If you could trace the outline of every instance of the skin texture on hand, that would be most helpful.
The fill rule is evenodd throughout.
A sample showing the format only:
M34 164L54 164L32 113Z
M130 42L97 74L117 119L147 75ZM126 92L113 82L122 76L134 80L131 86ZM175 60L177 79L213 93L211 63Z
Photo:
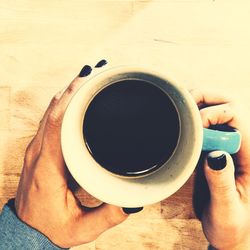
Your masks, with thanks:
M45 235L55 244L63 248L67 248L90 242L96 239L101 233L125 220L129 216L123 212L122 208L107 204L103 204L97 208L87 211L80 203L68 187L67 182L69 174L63 158L60 141L61 124L65 110L72 97L86 80L87 73L91 71L89 66L82 70L80 75L75 78L65 91L61 91L55 95L46 111L36 134L26 150L23 168L19 184L15 201L15 205L17 216L23 221Z
M242 136L242 141L240 150L234 157L234 162L230 155L224 152L213 152L214 155L226 154L226 166L218 170L213 170L206 160L204 164L204 173L209 188L210 196L202 212L201 218L203 230L208 240L215 249L224 250L241 250L250 249L250 242L249 238L250 232L250 135L247 117L248 117L248 112L245 106L235 102L230 99L220 96L216 93L211 93L206 91L192 90L190 92L199 107L203 126L207 128L212 125L222 124L226 124L239 130Z

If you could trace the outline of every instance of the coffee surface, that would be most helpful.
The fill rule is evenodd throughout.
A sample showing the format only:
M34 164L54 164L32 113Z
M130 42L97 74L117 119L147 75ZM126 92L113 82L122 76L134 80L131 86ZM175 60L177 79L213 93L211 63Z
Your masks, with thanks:
M88 106L83 123L83 137L93 157L101 166L114 173L126 176L134 176L139 175L145 172L149 172L159 167L170 158L177 144L179 133L179 121L176 109L169 97L159 88L150 83L139 80L125 80L110 85L97 94Z

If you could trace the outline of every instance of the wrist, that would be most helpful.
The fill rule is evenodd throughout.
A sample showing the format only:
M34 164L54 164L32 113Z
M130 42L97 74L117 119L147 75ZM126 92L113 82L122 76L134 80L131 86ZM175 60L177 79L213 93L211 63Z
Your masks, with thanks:
M14 199L12 199L4 206L0 215L0 249L51 249L58 250L64 248L59 247L52 242L49 238L40 232L19 219L16 214L14 204Z

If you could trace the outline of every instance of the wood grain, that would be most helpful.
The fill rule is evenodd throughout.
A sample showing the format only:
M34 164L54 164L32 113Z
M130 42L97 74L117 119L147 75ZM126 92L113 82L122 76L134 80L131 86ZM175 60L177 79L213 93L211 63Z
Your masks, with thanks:
M44 113L47 108L50 101L55 94L63 88L58 87L54 87L35 86L31 87L12 87L11 96L11 115L10 130L32 130L36 131L40 121L42 118Z
M8 129L9 128L10 112L10 88L8 87L0 87L0 100L1 104L0 109L0 130Z
M5 204L7 200L15 196L16 191L23 163L23 159L25 150L27 146L34 134L34 131L0 131L0 139L1 137L0 144L0 208Z
M199 223L195 220L189 220L173 219L169 220L161 219L148 219L145 217L140 219L136 215L132 215L127 221L103 234L96 241L96 249L100 250L117 249L127 250L128 249L144 249L161 250L172 249L176 250L183 249L204 250L208 247L200 229Z
M195 219L195 216L192 207L192 199L193 187L194 177L193 175L181 189L180 189L174 194L161 202L161 213L163 218L168 219L184 219L188 220L191 219Z

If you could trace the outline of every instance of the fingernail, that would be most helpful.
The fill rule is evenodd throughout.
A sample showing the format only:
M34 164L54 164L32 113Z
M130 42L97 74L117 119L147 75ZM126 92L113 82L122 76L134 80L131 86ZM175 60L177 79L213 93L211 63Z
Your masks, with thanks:
M144 209L142 208L144 207L139 207L135 208L122 208L124 212L124 213L129 214L131 214L139 212Z
M95 65L95 68L99 68L107 64L107 61L104 59L100 61Z
M221 169L225 168L226 164L226 155L224 154L222 154L218 156L213 156L211 153L209 156L208 154L207 160L209 167L214 170L223 170Z
M79 77L84 77L90 74L92 70L92 69L89 65L85 65L82 69L79 74Z

